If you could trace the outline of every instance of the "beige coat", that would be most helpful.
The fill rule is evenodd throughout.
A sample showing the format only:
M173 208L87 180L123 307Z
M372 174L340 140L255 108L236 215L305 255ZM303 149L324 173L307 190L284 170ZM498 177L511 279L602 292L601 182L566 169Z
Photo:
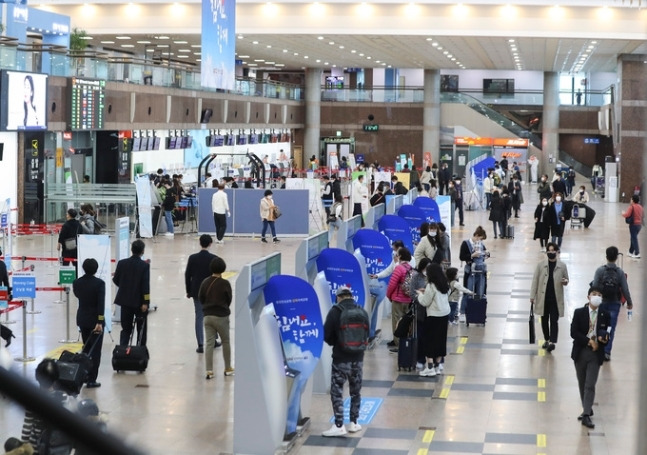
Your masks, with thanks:
M534 302L534 312L541 317L544 313L544 307L549 269L547 258L537 264L534 272L530 294L530 300ZM564 316L564 287L568 282L562 284L562 279L569 279L566 265L558 259L553 274L554 286L558 309L560 318Z
M260 202L260 215L261 219L265 219L269 221L274 221L273 211L272 209L275 205L272 199L268 199L267 197L263 197Z

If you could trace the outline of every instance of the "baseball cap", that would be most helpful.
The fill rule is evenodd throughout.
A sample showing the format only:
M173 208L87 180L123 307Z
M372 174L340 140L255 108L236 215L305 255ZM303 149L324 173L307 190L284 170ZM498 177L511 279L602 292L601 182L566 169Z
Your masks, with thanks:
M336 296L340 296L346 294L353 296L352 295L352 291L349 287L345 286L341 286L337 288L336 292Z

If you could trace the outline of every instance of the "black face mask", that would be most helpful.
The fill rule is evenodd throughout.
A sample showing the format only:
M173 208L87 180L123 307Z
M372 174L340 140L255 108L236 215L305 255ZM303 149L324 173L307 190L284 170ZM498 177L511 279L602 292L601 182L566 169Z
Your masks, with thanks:
M557 255L557 253L555 252L548 252L547 255L548 259L551 260L555 259Z

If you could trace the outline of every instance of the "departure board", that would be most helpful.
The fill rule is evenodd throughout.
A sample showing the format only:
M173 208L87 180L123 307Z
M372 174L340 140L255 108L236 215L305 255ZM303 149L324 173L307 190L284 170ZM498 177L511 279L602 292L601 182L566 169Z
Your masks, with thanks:
M71 113L70 120L70 130L95 130L104 128L104 111L105 81L74 77L70 79L71 83L69 90L71 94L70 109Z

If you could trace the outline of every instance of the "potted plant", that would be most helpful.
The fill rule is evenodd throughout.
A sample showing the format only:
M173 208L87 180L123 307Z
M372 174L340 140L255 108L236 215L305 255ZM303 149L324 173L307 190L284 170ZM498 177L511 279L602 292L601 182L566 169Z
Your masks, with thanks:
M70 35L70 43L69 45L70 55L73 59L73 67L77 76L78 76L79 71L83 65L84 58L82 54L87 47L87 41L85 38L87 35L86 31L78 28L73 28L72 32Z

